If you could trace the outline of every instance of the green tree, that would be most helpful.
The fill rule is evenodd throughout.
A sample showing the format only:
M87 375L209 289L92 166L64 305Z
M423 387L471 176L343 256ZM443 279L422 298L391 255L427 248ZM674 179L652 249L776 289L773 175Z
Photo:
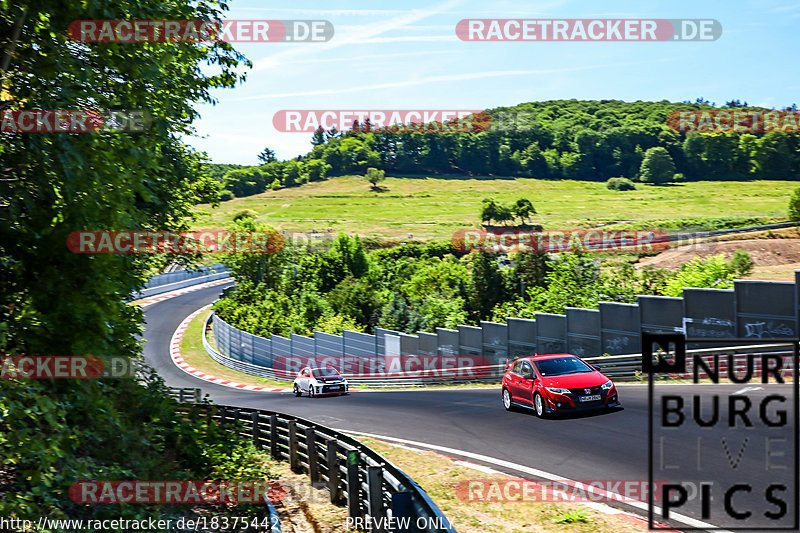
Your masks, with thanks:
M325 135L325 130L320 126L313 133L311 142L312 146L317 146L325 144L326 140Z
M513 208L504 204L498 204L495 215L495 221L500 222L504 224L513 220L514 217Z
M369 265L365 250L363 244L358 235L351 237L344 233L340 233L334 241L328 255L330 257L340 261L346 273L356 278L364 277L368 273Z
M277 288L281 279L281 273L290 258L289 250L284 241L284 237L273 228L265 223L256 220L251 216L244 216L235 221L228 229L233 232L253 232L262 240L256 241L256 245L264 245L264 253L231 253L221 254L220 261L228 267L233 277L239 282L247 280L255 284L263 283L270 288Z
M143 132L3 134L0 144L0 354L40 356L68 355L137 357L142 351L137 339L143 318L141 309L125 302L147 279L152 261L146 254L73 254L64 246L70 233L78 230L186 231L206 185L197 183L205 160L180 140L191 136L199 102L214 103L211 91L233 86L244 77L236 71L249 63L226 42L212 42L199 45L166 43L134 44L77 44L66 32L72 20L220 20L227 6L224 2L127 0L111 3L9 0L0 4L0 31L4 41L0 58L0 91L4 110L35 109L134 109L146 111L153 119ZM178 415L161 379L144 369L141 382L133 379L35 380L0 379L0 453L4 485L0 516L35 520L37 516L90 519L108 517L102 506L77 505L65 497L67 487L77 479L214 479L214 470L239 444L224 442L216 425L195 415ZM177 512L157 506L121 506L113 512L120 519L175 516ZM196 258L182 255L174 260L190 266Z
M422 325L416 329L422 331L435 331L436 327L455 329L460 325L469 323L469 316L468 312L465 308L464 298L458 297L444 298L436 296L427 296L420 302L419 307L420 311L424 318Z
M791 221L800 221L800 188L795 189L789 201L788 210L788 216Z
M282 179L284 187L290 187L302 184L303 170L302 163L295 161L288 161L283 166Z
M671 181L676 172L674 163L671 157L665 148L661 147L653 147L646 151L640 167L640 180L644 182L658 185Z
M482 201L482 206L480 216L482 222L488 224L495 220L498 212L498 204L493 200L485 197Z
M532 287L529 291L532 308L539 312L556 313L563 313L566 307L596 308L598 300L608 299L603 282L602 273L599 267L586 253L578 252L561 253L558 257L547 262L547 271L543 286Z
M744 277L750 274L755 266L751 256L748 252L742 249L738 249L734 253L729 262L732 269L735 275L740 278Z
M422 330L424 327L425 319L421 314L416 311L411 309L404 298L399 294L395 292L389 301L383 308L381 315L380 324L383 328L410 333Z
M500 204L489 198L485 198L482 202L481 216L481 220L487 224L493 221L503 223L513 220L514 216L513 208L503 204Z
M271 163L277 161L274 151L267 146L257 157L263 164Z
M337 314L353 317L357 323L370 329L377 324L383 303L371 285L363 281L347 276L325 296Z
M532 203L528 199L524 198L519 198L511 208L513 215L520 219L520 224L525 224L526 219L528 219L532 215L537 213Z
M368 168L366 173L365 178L372 186L373 189L377 189L377 184L385 180L385 174L384 170L379 170L373 167Z
M480 320L490 316L491 311L497 303L503 300L505 296L505 285L502 275L499 270L497 254L476 252L470 256L472 260L470 281L468 289L469 299L469 306L475 320Z
M705 258L698 257L684 264L680 268L667 283L664 295L676 297L682 296L682 288L687 287L728 289L732 287L735 274L734 270L721 254Z
M542 153L538 142L533 142L521 152L519 159L522 170L526 173L535 178L541 178L548 177L550 173L547 161Z
M331 166L318 159L313 159L304 164L303 171L306 181L320 181L324 179L327 173L331 168Z

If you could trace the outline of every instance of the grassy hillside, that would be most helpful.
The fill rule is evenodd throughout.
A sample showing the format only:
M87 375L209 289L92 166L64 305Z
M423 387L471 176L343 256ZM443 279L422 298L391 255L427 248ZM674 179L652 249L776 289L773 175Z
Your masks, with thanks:
M508 179L387 178L382 184L384 192L372 192L362 177L344 176L224 202L216 210L202 204L195 209L199 216L194 229L224 228L237 212L248 209L258 212L258 219L281 229L296 231L324 230L331 228L370 237L402 239L413 235L415 239L449 238L456 229L478 226L481 200L488 196L502 202L511 202L521 197L530 198L538 212L533 221L549 229L583 227L616 221L625 221L614 227L638 226L677 227L724 217L771 219L785 219L789 195L799 184L794 181L704 181L661 187L638 184L638 190L622 192L608 190L604 183L566 180Z

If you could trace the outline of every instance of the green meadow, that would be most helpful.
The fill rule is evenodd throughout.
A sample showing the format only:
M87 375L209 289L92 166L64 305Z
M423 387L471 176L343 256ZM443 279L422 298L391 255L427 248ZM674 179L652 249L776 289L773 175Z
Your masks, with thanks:
M791 193L800 183L793 181L700 181L667 186L638 185L635 191L613 191L607 189L604 182L561 180L477 178L388 178L381 184L381 192L372 191L369 184L360 176L342 176L294 187L226 201L216 208L200 204L195 210L198 217L193 227L197 230L225 228L237 213L247 209L257 212L257 218L281 230L298 231L343 231L380 239L429 239L449 238L457 229L478 227L482 199L487 197L510 203L521 197L530 199L538 212L531 220L547 229L563 229L595 226L613 223L615 228L668 228L691 227L709 229L720 226L785 221L788 201Z

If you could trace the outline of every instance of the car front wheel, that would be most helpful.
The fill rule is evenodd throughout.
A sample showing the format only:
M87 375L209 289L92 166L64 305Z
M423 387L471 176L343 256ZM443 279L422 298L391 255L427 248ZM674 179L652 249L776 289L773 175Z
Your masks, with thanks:
M543 418L545 413L544 404L543 398L542 398L541 394L537 392L534 396L534 407L537 417Z
M502 399L505 410L510 411L512 408L511 398L510 394L508 390L504 388L502 392Z
M310 385L309 388L309 397L311 398L315 397L314 385Z

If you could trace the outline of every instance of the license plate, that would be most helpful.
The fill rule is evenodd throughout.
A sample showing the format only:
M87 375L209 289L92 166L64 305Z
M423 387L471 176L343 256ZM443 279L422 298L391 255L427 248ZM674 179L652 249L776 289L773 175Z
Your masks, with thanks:
M342 386L331 386L330 389L332 391L337 390L335 391L342 390ZM599 397L598 398L599 400Z
M580 397L580 401L583 402L594 401L598 401L602 398L601 397L600 395L589 395L591 396L586 396Z

